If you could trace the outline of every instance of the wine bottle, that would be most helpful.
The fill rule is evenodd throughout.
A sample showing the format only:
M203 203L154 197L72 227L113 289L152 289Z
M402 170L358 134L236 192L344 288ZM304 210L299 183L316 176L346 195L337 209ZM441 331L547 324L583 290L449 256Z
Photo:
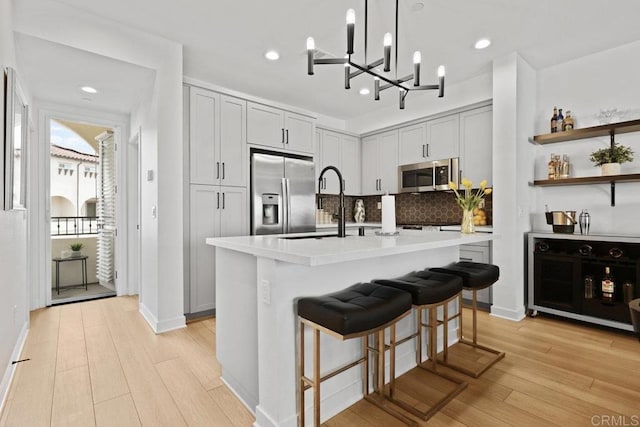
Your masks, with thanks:
M564 129L564 116L562 110L562 108L560 108L557 117L557 121L556 123L557 131L563 131Z
M610 272L610 267L605 267L605 274L602 279L601 285L602 295L602 300L605 302L610 302L610 303L614 301L615 289L615 282L613 277Z
M553 114L551 120L551 133L555 133L558 132L557 123L557 117L558 119L557 111L557 107L554 107L553 112Z
M565 179L569 177L570 167L570 166L567 154L563 154L563 158L561 164L561 168L560 178Z

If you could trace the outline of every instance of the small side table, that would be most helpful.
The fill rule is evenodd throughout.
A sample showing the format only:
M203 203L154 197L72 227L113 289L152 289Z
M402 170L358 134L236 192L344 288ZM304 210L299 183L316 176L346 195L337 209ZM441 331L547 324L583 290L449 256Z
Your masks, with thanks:
M60 294L59 281L59 273L60 263L64 262L75 261L81 261L82 285L84 285L85 290L87 290L87 269L86 262L89 256L79 256L81 257L58 258L53 258L52 260L55 264L55 271L56 275L55 276L56 288L57 294Z

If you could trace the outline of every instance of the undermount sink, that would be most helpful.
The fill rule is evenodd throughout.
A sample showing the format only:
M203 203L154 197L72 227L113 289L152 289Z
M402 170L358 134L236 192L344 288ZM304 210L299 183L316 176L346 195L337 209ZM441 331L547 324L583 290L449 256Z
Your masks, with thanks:
M281 237L280 238L280 239L291 240L312 239L321 239L331 237L338 237L338 235L336 234L331 234L329 235L317 235L301 236ZM348 237L351 235L348 235L344 237Z

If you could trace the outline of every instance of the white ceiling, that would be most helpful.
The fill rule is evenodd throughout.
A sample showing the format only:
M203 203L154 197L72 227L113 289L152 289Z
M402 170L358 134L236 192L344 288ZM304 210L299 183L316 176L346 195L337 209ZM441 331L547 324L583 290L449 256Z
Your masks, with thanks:
M335 65L316 66L315 76L307 76L305 46L307 35L315 38L317 48L339 57L345 54L345 10L352 6L356 12L356 59L362 62L364 0L283 0L273 1L191 0L184 2L161 0L59 0L64 3L181 43L184 47L184 75L214 84L342 119L349 119L387 105L397 105L397 94L384 92L380 102L372 102L372 96L359 96L358 88L373 85L368 75L356 78L350 91L343 90L343 68ZM447 86L491 70L492 59L517 51L536 69L542 68L640 39L640 1L636 0L563 0L400 0L399 55L399 76L410 73L413 50L422 50L422 84L435 83L436 67L443 63L447 68ZM38 41L22 36L17 39L27 63L23 65L33 92L43 98L67 99L74 94L62 93L84 83L94 73L106 85L101 96L122 97L122 105L130 104L133 93L128 85L144 81L148 75L128 64L110 64L119 69L101 74L106 59L87 54L83 69L64 67L64 58L78 54L63 46L57 50ZM369 5L369 62L381 56L382 33L393 32L394 1L390 0L370 0ZM473 50L473 44L479 37L490 37L494 43L484 51ZM268 62L263 55L267 49L278 49L280 61ZM410 11L417 2L424 2L424 8L418 12ZM436 96L435 90L419 96Z
M52 102L116 113L129 113L138 105L145 94L149 92L155 78L155 71L139 66L34 37L18 33L16 37L16 48L18 61L20 65L20 78L27 82L30 93L33 97ZM99 91L95 94L89 94L79 90L83 86L91 86Z

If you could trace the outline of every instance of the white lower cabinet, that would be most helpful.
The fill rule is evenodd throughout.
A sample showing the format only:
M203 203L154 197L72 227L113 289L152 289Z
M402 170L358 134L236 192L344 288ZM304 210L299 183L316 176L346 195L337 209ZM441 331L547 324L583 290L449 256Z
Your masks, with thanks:
M190 185L189 254L189 306L188 313L196 313L215 309L215 254L214 247L205 244L205 239L209 237L217 237L247 235L248 225L247 193L245 188L237 187L202 185Z
M481 242L479 243L461 245L459 257L460 261L466 261L484 263L491 263L491 242ZM492 296L491 287L490 287L477 291L477 299L479 303L483 303L489 305L492 303ZM471 301L472 297L472 291L463 290L463 299Z

